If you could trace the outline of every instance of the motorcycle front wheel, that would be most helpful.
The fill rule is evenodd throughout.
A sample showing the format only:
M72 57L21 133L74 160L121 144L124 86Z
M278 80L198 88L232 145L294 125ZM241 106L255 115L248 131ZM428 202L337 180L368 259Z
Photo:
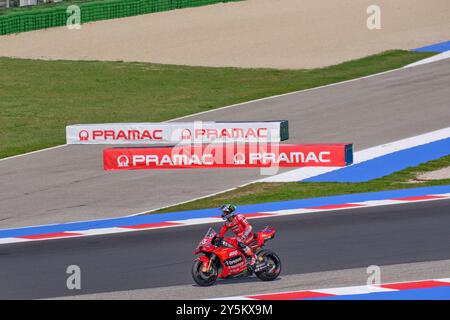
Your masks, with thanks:
M192 268L192 275L194 282L200 286L210 286L216 282L218 275L217 269L215 265L211 265L211 271L206 273L202 272L202 263L199 261L194 261Z
M261 257L265 260L268 266L268 267L263 270L264 271L257 272L255 273L258 278L263 281L272 281L276 279L279 275L281 272L281 261L277 254L276 255L273 251L267 250L262 250L257 254L258 258Z

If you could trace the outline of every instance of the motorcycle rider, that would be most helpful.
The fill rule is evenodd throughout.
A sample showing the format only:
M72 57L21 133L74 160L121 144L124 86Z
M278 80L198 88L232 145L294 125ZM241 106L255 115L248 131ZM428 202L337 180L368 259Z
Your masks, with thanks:
M221 217L225 222L221 229L219 233L219 237L221 240L229 229L230 229L235 233L236 237L230 238L225 239L227 240L222 240L222 244L226 246L233 247L243 252L250 259L249 264L249 268L253 270L256 262L256 256L252 250L248 245L254 238L252 231L252 226L248 223L246 218L241 214L236 213L236 206L232 204L226 204L219 207L222 212Z

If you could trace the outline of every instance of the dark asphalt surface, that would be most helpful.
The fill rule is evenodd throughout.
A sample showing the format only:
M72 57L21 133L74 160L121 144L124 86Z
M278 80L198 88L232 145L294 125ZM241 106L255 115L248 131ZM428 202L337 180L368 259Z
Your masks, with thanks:
M165 206L218 192L263 178L258 169L175 170L104 172L102 168L101 146L77 146L73 145L22 157L0 161L0 228L5 228L115 217L136 213ZM290 123L290 143L353 142L358 150L444 128L450 126L450 59L412 68L408 68L373 77L327 87L244 104L231 108L216 111L183 119L183 121L196 120L261 120L288 119Z
M0 246L0 299L23 298L46 298L91 293L191 284L190 268L193 260L193 250L209 226L200 225L91 237L4 245ZM418 203L366 208L251 220L256 230L268 224L277 228L277 236L267 245L281 256L283 264L283 275L363 267L374 264L385 265L450 259L450 199ZM69 265L78 265L81 269L81 290L74 291L66 289L66 270Z

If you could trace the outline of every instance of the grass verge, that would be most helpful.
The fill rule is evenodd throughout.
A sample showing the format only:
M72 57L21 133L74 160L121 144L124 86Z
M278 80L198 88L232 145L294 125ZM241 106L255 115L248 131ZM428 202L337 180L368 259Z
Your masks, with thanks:
M414 180L418 175L425 172L436 170L450 166L450 155L445 157L425 163L415 167L411 167L384 177L367 182L359 183L316 183L308 182L272 183L256 183L214 196L166 208L152 213L156 213L181 211L219 207L222 203L235 203L239 205L263 203L268 202L291 200L347 194L370 192L412 188L441 185L450 185L450 179L420 181Z
M65 125L79 123L138 122L157 122L250 100L329 84L377 73L401 67L434 54L394 50L325 68L306 70L286 70L196 67L139 63L84 61L51 61L5 58L0 58L0 158L11 156L65 143Z

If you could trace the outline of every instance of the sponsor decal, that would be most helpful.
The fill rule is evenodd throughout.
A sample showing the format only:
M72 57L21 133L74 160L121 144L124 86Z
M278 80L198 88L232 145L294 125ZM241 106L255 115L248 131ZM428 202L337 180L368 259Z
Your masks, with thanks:
M234 162L234 164L238 165L242 165L245 164L246 157L245 154L241 153L236 153L233 158Z
M264 262L264 264L255 268L255 272L259 272L265 270L263 269L267 269L267 266Z
M89 132L86 130L81 130L79 133L79 140L82 141L88 141L89 139Z
M132 143L141 144L168 143L172 144L187 143L238 142L244 143L264 141L267 142L278 142L288 139L288 128L287 121L283 121L241 122L192 122L150 123L131 123L71 125L66 127L66 136L67 144L128 144Z
M351 163L352 155L352 144L289 145L267 144L211 144L209 145L187 145L175 147L131 148L112 148L103 150L104 164L105 170L131 169L159 169L182 168L214 168L251 167L255 168L262 167L292 167L315 166L344 166ZM128 160L125 164L122 156L126 156Z
M233 257L239 254L239 251L235 250L236 251L232 251L229 255L231 257Z
M191 130L190 130L186 128L181 131L181 139L184 140L191 140L192 134Z
M117 159L117 161L118 167L123 168L128 167L129 165L129 160L128 156L124 155L120 155Z
M162 134L163 130L92 130L92 141L99 140L109 140L116 141L121 140L128 141L151 140L163 140Z
M203 138L207 138L208 140L213 139L221 139L244 140L261 138L268 138L268 127L259 127L255 128L250 128L246 129L242 128L231 128L217 129L213 128L201 129L195 129L195 139Z
M224 263L226 266L230 267L235 266L243 262L243 259L241 255L239 256L225 260Z

